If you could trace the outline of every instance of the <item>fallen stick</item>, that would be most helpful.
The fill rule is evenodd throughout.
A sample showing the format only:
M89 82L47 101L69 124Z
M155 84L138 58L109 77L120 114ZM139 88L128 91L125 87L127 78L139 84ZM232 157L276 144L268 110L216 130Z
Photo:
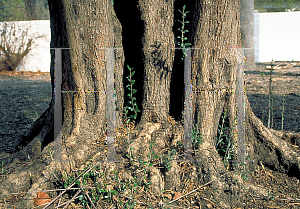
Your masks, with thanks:
M292 67L296 65L299 65L300 63L289 63L291 64L287 63L283 62L285 63L280 63L277 65L273 67L274 70L280 69L284 69ZM272 67L273 66L267 66L266 69L272 69ZM283 64L287 64L284 66L279 66Z
M180 197L176 199L171 201L168 203L166 204L170 204L188 195L195 192L196 191L205 186L209 184L218 179L217 177L217 179L211 180L211 181L207 183L192 191L184 195L183 195ZM219 178L223 176L230 173L229 171L228 173L226 173L220 176Z

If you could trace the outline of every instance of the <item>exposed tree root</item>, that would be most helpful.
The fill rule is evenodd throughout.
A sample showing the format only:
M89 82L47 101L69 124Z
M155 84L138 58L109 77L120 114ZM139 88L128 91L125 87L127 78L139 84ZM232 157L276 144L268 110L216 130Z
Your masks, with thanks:
M291 176L300 177L300 155L292 149L290 145L285 141L281 139L285 136L291 136L291 135L295 138L296 134L289 134L277 131L271 130L264 126L262 122L252 113L250 121L250 127L252 127L252 132L256 140L252 144L254 149L253 152L254 159L262 162L271 169L278 172L285 173Z
M132 143L128 145L118 142L117 147L117 153L122 154L124 159L131 160L131 163L117 165L116 163L100 163L105 169L108 178L113 171L122 169L122 179L132 179L135 177L142 180L145 176L148 181L152 183L149 191L142 194L144 198L148 198L151 202L160 202L162 197L167 197L161 190L170 191L176 196L169 197L169 202L179 206L177 201L171 201L177 199L183 199L182 195L190 196L193 193L189 193L202 185L207 184L205 192L206 196L202 196L197 194L200 200L213 205L218 208L223 208L244 207L245 193L247 191L253 195L268 199L268 191L258 186L243 181L242 177L233 173L228 173L219 155L214 146L205 140L196 153L195 162L188 162L184 161L180 152L173 155L173 159L169 158L169 165L166 159L162 158L162 154L167 155L168 151L174 149L178 150L177 141L183 143L183 127L170 122L163 123L153 123L147 122L141 126L141 130L137 129L131 131L131 139ZM47 148L52 146L52 142L42 151L41 155L34 157L42 147L40 138L36 136L34 141L30 142L24 150L34 156L30 160L20 151L14 155L15 159L13 163L9 165L7 173L1 177L1 182L2 194L7 194L11 193L24 191L29 193L6 196L2 195L0 206L5 208L7 204L16 206L16 208L32 208L33 200L36 196L36 192L48 189L53 189L57 188L50 179L54 171L69 172L74 169L82 169L86 166L88 162L78 165L70 164L71 162L58 163L49 161L51 157ZM282 140L284 134L281 135L264 127L260 121L253 115L249 121L253 129L249 136L256 137L257 141L249 141L251 146L245 149L251 153L256 167L261 163L277 171L290 174L297 177L299 173L300 160L299 155L290 148L286 142ZM96 148L89 155L94 156L95 159L105 159L103 148ZM62 152L65 159L67 157L66 152ZM142 164L137 159L140 159L147 164ZM125 156L126 152L131 157ZM155 160L155 156L161 156ZM57 197L53 193L52 198ZM156 144L151 146L154 141ZM154 164L151 167L150 162Z

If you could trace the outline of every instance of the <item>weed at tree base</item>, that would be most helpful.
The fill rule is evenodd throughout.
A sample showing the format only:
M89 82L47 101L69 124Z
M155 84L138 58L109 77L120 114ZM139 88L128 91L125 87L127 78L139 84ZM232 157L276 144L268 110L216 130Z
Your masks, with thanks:
M5 170L4 167L5 161L2 161L0 167L1 165L1 174L4 174L6 172L6 168Z
M218 131L216 138L216 142L215 146L224 163L228 170L229 165L228 160L231 160L234 154L234 146L227 135L224 134L225 132L229 127L225 127L225 120L227 117L227 110L225 110L222 115L221 118L221 124L222 125L218 124L218 128L217 133ZM230 138L234 135L232 134L231 133Z
M224 135L225 131L226 130L230 127L225 127L225 121L227 117L227 110L225 110L222 115L221 118L221 124L222 125L218 124L218 133L216 137L216 142L215 146L223 162L226 169L229 170L230 164L229 160L233 160L234 153L236 145L233 144L230 140L230 139L233 135L232 133L229 138L225 133ZM246 161L250 161L250 157L246 152L245 162L243 162L232 164L232 169L234 169L236 175L241 175L241 176L244 180L248 181L249 179L248 173L253 171L249 171L247 170Z
M178 40L179 39L181 40L177 42L177 44L180 48L184 48L182 50L183 54L181 58L181 61L185 58L186 54L185 49L186 47L189 48L188 46L193 45L190 43L185 43L186 40L189 40L185 37L185 33L189 32L187 31L189 30L185 30L185 24L188 23L189 23L189 21L185 21L186 16L189 11L185 11L186 5L184 5L182 9L182 11L178 10L182 15L182 21L178 20L176 20L182 24L181 28L179 28L177 29L181 32L180 36L177 36Z
M135 70L134 72L132 67L132 70L128 64L127 67L128 71L129 69L129 75L127 76L126 77L129 83L129 84L126 85L126 87L129 91L129 93L127 95L130 100L128 101L128 105L130 106L125 106L123 110L123 114L125 119L126 127L127 129L128 139L127 143L131 144L133 142L129 142L130 135L129 128L129 124L133 119L135 120L137 116L137 113L140 112L136 101L136 97L132 96L137 92L137 90L133 88L133 86L135 82L132 78L135 73ZM129 149L129 153L125 155L128 157L129 157L129 162L132 163L131 160L133 158L133 154L132 156L131 152L133 148L131 146ZM129 111L133 112L134 114L129 115Z
M144 191L148 191L152 183L149 181L148 170L151 166L154 166L162 168L166 171L170 170L172 165L171 163L175 156L183 150L183 144L178 141L176 149L171 149L157 155L153 150L153 146L157 145L154 140L150 144L150 151L145 161L139 159L139 177L135 173L132 179L128 178L123 180L119 179L118 172L114 171L113 179L105 179L105 172L102 172L99 166L84 174L81 179L75 178L75 175L67 175L66 173L62 173L62 179L56 178L60 181L59 188L68 188L74 181L77 187L82 188L82 194L74 191L69 192L84 208L88 208L92 207L92 204L96 204L102 199L108 200L110 203L114 203L119 208L135 208L138 202L134 197ZM129 123L137 119L137 113L140 112L137 105L136 99L133 95L138 91L133 88L135 81L133 78L135 71L127 65L127 69L129 70L129 75L127 76L128 84L126 85L127 93L129 100L123 110L123 115L127 129L129 148L129 153L126 152L130 165L135 158L131 152L133 148L130 145L129 138L130 134ZM228 137L224 135L224 131L227 128L222 125L218 131L219 132L218 145L224 145L222 148L217 146L219 151L226 147L223 151L225 161L229 159L232 155L232 145L230 144L225 147ZM183 48L190 45L189 43L183 43L188 39L183 36L188 31L184 29L184 25L189 22L184 20L187 13L184 6L181 12L183 21L179 21L183 26L177 30L181 31L181 36L176 37L181 39L181 42L177 42L178 45ZM191 137L193 150L195 152L203 142L203 138L199 131L197 124L192 129ZM184 48L182 60L186 56ZM87 167L84 168L84 172L91 168ZM110 182L118 182L113 186ZM148 204L148 208L153 208L152 206ZM117 198L119 193L122 198ZM223 118L225 121L226 112ZM77 177L80 176L77 172Z

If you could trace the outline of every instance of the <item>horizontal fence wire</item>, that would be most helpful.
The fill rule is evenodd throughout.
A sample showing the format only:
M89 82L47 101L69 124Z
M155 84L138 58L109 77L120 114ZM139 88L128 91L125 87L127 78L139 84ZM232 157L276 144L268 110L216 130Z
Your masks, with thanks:
M114 147L115 139L115 114L114 107L115 109L114 93L114 49L124 49L122 48L97 48L100 49L106 49L108 54L107 84L109 87L105 91L85 90L65 91L61 91L60 81L62 76L61 71L62 67L61 56L61 49L71 49L73 48L50 48L55 50L56 57L55 62L55 88L56 96L55 104L62 104L61 103L61 98L58 92L63 93L105 93L107 96L107 107L108 114L107 119L107 138L108 148L107 157L108 161L115 161L115 151ZM194 91L192 90L191 75L191 49L201 49L199 48L171 48L181 50L185 49L186 51L184 71L185 91L184 114L184 134L185 138L184 142L185 154L185 160L189 161L193 161L191 157L192 149L191 150L192 118L192 103L193 93L237 93L238 98L236 103L237 109L237 115L241 116L243 112L243 118L237 122L237 128L238 132L244 132L244 127L241 127L241 121L244 121L245 111L242 111L241 106L244 110L244 103L241 99L241 88L244 94L244 81L241 77L241 66L244 64L238 63L238 67L237 72L239 76L238 80L242 80L241 82L237 82L237 90L209 90ZM244 161L244 134L240 133L237 136L237 157L239 161ZM61 130L62 124L60 123L62 117L58 117L58 113L62 114L59 105L55 106L58 108L55 112L55 123L59 122L55 127L55 133L61 137L61 133L57 131ZM237 58L241 57L240 55L244 56L243 48L230 48L233 49L237 49L238 53ZM58 146L61 144L61 140L57 140ZM149 107L155 108L154 105ZM56 150L61 150L61 148Z

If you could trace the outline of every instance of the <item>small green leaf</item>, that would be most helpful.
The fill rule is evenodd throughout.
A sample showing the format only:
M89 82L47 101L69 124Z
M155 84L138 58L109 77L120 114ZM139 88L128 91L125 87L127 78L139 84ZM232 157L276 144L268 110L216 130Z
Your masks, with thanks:
M80 202L81 201L85 198L84 197L82 194L79 198Z
M185 23L189 23L189 21L185 21Z
M131 76L132 77L135 73L135 71L132 71Z
M185 4L183 7L183 10L185 10L186 6Z
M135 80L132 80L132 86L135 82Z

